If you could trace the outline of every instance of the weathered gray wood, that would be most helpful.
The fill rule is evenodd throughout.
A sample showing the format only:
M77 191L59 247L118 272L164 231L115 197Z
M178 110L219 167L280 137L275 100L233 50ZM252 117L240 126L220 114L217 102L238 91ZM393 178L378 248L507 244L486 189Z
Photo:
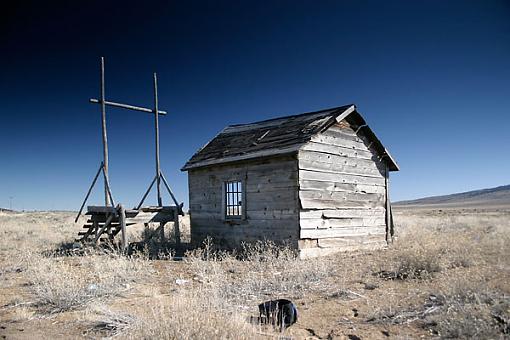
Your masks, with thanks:
M372 143L379 156L387 152L365 123L363 117L356 111L354 106L345 106L337 108L254 123L227 127L195 154L186 164L182 170L186 170L231 162L236 162L249 159L254 159L296 152L295 146L311 145L310 139L319 135L335 125L341 126L345 125L354 138L342 138L346 141L358 143L354 147L360 147L362 152ZM360 126L364 128L358 140L356 135ZM361 136L366 134L371 140L367 143ZM328 137L323 141L329 141ZM392 164L392 168L398 168ZM353 127L357 131L352 131ZM332 137L327 135L323 136Z
M245 191L250 192L263 192L270 191L272 192L290 189L296 189L298 186L297 171L291 178L287 176L289 178L278 178L277 176L255 177L247 176L245 187ZM233 177L225 177L223 178L217 178L212 181L203 178L199 180L191 179L189 181L190 194L196 198L200 197L204 192L220 194L220 186L223 185L224 181L236 179Z
M140 210L135 216L131 217L126 217L127 224L139 224L151 222L164 223L170 222L174 221L175 217L178 213L175 211L168 210L156 211L142 211Z
M255 165L247 171L244 166L238 168L225 170L224 167L218 168L212 168L208 171L190 172L189 177L189 185L191 189L199 189L205 187L219 188L222 183L227 180L240 179L238 180L246 179L246 185L250 188L254 185L270 185L274 184L280 186L287 184L290 185L297 185L297 171L291 170L294 168L297 170L296 160L292 162L285 162L281 164L271 164ZM191 190L193 193L195 190Z
M112 208L113 207L115 206L115 202L114 202L110 187L108 175L107 171L105 167L103 167L103 169L104 181L107 192L109 198L109 202Z
M93 222L94 230L94 237L97 238L98 238L99 226L99 225L97 221L95 221Z
M338 209L315 210L300 210L300 220L307 219L323 219L346 218L369 217L385 217L385 208L371 209L351 209L343 209L337 210Z
M384 187L385 183L384 177L378 178L359 176L355 175L343 174L339 174L306 170L299 170L299 180L311 180L332 182L347 183L359 184L370 185L376 185Z
M126 252L128 248L127 234L126 227L126 214L123 205L119 205L119 222L121 229L121 242L122 252Z
M392 207L391 202L389 206L390 216L390 240L391 244L393 242L393 238L395 233L394 228L394 222L393 218Z
M272 201L268 201L262 202L263 201L253 202L248 197L247 208L247 214L253 211L264 211L281 210L294 208L298 202L297 200L287 201L276 200ZM222 206L222 202L219 201L215 203L190 203L190 211L193 212L198 211L214 213L216 212L220 213Z
M385 237L385 229L384 224L377 226L361 226L355 227L355 226L340 228L316 229L300 229L300 238L310 238L315 239L328 238L332 238L339 237L337 238L354 237L363 237L371 235L379 235L384 241Z
M161 174L161 179L162 179L165 186L173 201L175 205L178 209L180 214L183 214L182 209L182 205L178 203L178 202L165 177L162 172Z
M223 189L225 181L234 179L241 180L244 185L243 192L246 196L244 200L245 204L244 209L248 215L254 211L268 212L274 210L295 209L297 205L296 189L297 185L297 172L291 169L297 169L296 160L288 157L282 157L274 160L261 162L253 162L248 171L245 164L217 167L212 167L206 170L190 171L189 176L190 200L190 213L203 212L215 214L222 213L224 196ZM272 191L266 191L269 187Z
M235 156L226 157L217 159L207 160L202 161L191 164L184 166L181 170L185 171L197 168L202 167L229 162L234 162L256 158L262 157L273 156L277 155L290 154L296 152L302 144L301 144L280 148L275 148L268 150L263 150L247 154Z
M111 214L108 218L104 224L100 229L97 234L94 240L95 243L98 243L100 237L106 229L106 227L107 229L114 218L115 216L115 214Z
M384 195L381 194L367 193L337 192L335 191L327 192L329 191L309 191L301 190L299 194L300 199L309 199L330 200L337 201L341 204L347 201L375 202L378 202L384 199Z
M300 180L299 183L300 190L307 191L320 191L343 192L361 193L376 194L385 194L385 189L383 186L348 183L331 182L319 180Z
M87 211L86 215L100 214L109 213L114 213L116 212L116 208L115 207L107 206L87 206Z
M150 113L154 113L154 110L152 109L142 107L126 104L109 101L104 101L104 105L115 107L139 111ZM91 103L102 104L101 100L95 99L93 98L88 100ZM158 114L161 115L166 115L167 113L166 111L158 110Z
M247 219L252 220L264 220L268 219L275 220L280 220L297 221L298 217L298 209L284 209L276 210L278 209L266 210L268 211L260 210L249 210L247 213ZM201 211L193 211L192 213L194 217L212 220L216 220L221 219L222 213L219 211L215 212Z
M354 129L350 128L343 128L338 126L338 124L334 124L326 130L321 133L322 135L336 138L346 140L357 142L364 142L360 135L356 133Z
M375 153L375 151L370 150L369 145L371 144L365 144L360 138L359 141L355 141L344 138L340 138L323 134L322 133L316 135L311 138L311 141L322 144L326 144L334 146L338 146L344 148L366 152Z
M385 187L386 191L385 192L385 207L386 211L385 215L386 235L386 240L389 244L391 240L390 229L390 212L389 189L389 170L386 166L385 179Z
M101 162L100 166L93 180L91 185L88 190L84 200L75 219L75 223L77 222L89 197L94 186L100 174L103 169L103 163Z
M327 153L341 156L358 158L363 159L374 159L378 156L373 155L371 152L363 150L357 150L350 148L346 147L327 144L315 142L309 142L299 149L301 150L313 151Z
M370 169L362 167L355 165L351 165L335 163L329 163L307 160L300 160L299 165L300 169L313 171L334 173L339 174L358 175L356 176L368 177L381 178L383 177L378 169Z
M172 206L145 206L147 207L142 207L138 210L144 212L162 212L169 213L173 214L176 210L176 207ZM134 210L126 210L129 211L136 211Z
M346 201L342 203L332 200L314 199L304 198L300 198L301 207L304 209L313 209L317 210L328 209L335 209L358 208L373 208L384 207L384 201L370 201L366 202L360 201Z
M269 193L278 192L282 190L282 189L287 190L287 189L298 190L298 182L294 180L290 181L280 182L260 183L251 183L252 181L246 183L246 193L265 192Z
M383 164L362 135L358 135L347 123L344 127L334 127L311 137L312 141L308 143L299 150L297 159L290 157L286 160L276 157L257 164L258 160L210 166L189 171L190 205L190 215L192 226L192 237L195 241L208 235L230 242L268 237L279 239L310 239L309 246L314 246L314 240L327 240L322 247L354 248L360 245L377 245L385 233L385 202L386 186ZM225 180L243 180L244 206L248 219L228 223L222 220L224 194L222 190ZM256 142L266 141L272 143L278 141L280 137L290 138L291 132L284 131L279 137L260 130ZM315 245L320 248L320 243L315 241ZM319 121L317 127L325 122Z
M352 167L365 168L369 170L377 170L382 178L384 175L385 167L384 163L377 159L369 159L352 157L333 154L316 151L304 150L299 150L299 160L306 160L316 162L329 163L331 164L344 165Z
M196 217L192 217L192 222L193 220L195 230L218 231L227 231L230 233L254 233L258 235L263 239L265 235L260 234L261 231L277 232L281 231L286 233L290 231L297 233L298 228L296 223L289 223L289 220L271 220L267 219L263 220L254 220L244 221L240 219L235 221L216 221L208 219L204 219Z
M144 202L146 198L150 192L152 188L152 187L156 181L157 178L155 176L154 178L150 184L148 188L144 194L141 200L137 206L136 209L140 209Z
M181 243L181 236L179 220L179 214L177 213L175 214L174 223L174 231L175 239L177 247L180 247Z
M112 204L111 199L111 194L108 185L108 171L109 167L108 154L107 131L106 122L105 92L105 78L104 57L101 57L100 78L101 79L100 86L101 109L102 119L102 130L103 152L103 170L104 176L105 206L108 206Z
M162 207L162 202L160 186L161 178L160 162L159 147L159 121L158 98L157 77L156 73L153 73L154 102L154 112L155 134L155 152L156 174L156 181L157 195L158 205Z
M323 219L300 219L300 225L301 229L328 229L352 227L356 227L361 226L363 227L384 225L386 219L382 216L380 217L359 217L345 218Z

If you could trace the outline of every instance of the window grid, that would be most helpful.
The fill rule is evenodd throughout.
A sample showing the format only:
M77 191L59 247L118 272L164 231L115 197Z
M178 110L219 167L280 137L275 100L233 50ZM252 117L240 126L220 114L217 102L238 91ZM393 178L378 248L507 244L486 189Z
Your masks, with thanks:
M226 181L225 184L226 213L226 217L233 218L242 218L242 181Z

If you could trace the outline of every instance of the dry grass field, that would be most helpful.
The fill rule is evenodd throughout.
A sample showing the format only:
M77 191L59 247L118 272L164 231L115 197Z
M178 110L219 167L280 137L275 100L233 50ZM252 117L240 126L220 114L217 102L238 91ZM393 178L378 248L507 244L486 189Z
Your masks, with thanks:
M277 248L266 242L247 246L236 255L216 251L213 243L191 253L182 261L173 261L165 252L156 260L147 250L128 257L104 249L69 252L57 251L77 236L81 224L74 224L72 213L45 212L23 213L0 213L0 337L8 339L37 339L118 337L122 339L319 338L357 339L462 338L498 339L510 337L510 209L487 210L396 210L395 219L398 236L393 245L385 250L344 253L320 259L296 260L292 251ZM296 302L299 312L298 322L282 333L248 322L250 316L258 316L257 304L272 298L288 298ZM132 232L131 239L140 238L140 231Z

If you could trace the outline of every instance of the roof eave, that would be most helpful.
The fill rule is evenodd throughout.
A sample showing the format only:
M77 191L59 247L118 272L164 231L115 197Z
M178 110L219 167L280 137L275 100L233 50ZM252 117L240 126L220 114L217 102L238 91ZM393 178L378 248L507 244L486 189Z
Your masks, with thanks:
M186 163L181 169L181 171L186 171L199 168L222 164L256 159L283 155L296 153L299 149L304 143L300 143L292 146L279 149L264 150L257 152L249 153L242 155L231 156L217 159L206 160L194 163Z

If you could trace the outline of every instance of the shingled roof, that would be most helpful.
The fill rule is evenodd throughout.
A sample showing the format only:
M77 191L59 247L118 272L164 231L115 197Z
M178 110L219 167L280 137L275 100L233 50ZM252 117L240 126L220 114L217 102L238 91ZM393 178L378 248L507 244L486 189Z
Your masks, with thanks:
M316 134L328 128L336 122L346 119L352 124L357 125L373 143L374 147L380 155L388 164L390 171L399 171L398 166L394 160L368 126L362 117L356 110L355 105L348 105L339 107L256 122L247 124L231 125L223 129L220 133L194 154L181 170L183 171L218 164L285 154L295 153Z

